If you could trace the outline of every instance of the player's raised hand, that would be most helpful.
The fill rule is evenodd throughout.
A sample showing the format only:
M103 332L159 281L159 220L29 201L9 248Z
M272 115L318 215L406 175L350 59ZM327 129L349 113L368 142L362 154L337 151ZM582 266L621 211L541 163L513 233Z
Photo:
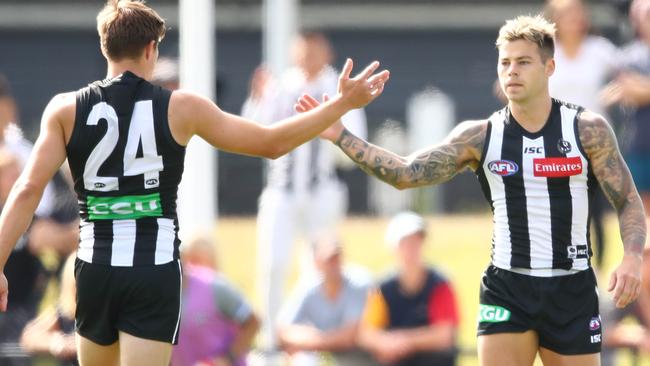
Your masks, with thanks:
M294 106L295 110L300 113L306 112L313 109L317 107L321 104L319 101L308 94L303 94ZM327 129L320 134L320 137L324 139L329 140L333 142L337 141L342 132L345 128L340 119L332 125ZM327 102L329 98L325 93L323 96L323 103Z
M6 278L4 274L0 272L0 312L3 312L7 310L8 296L8 283Z
M641 268L643 261L640 256L632 255L624 255L621 263L612 274L609 282L608 291L613 291L613 299L616 307L623 308L635 300L639 296L641 288Z
M338 79L338 93L351 109L361 108L370 103L382 93L385 83L388 81L390 74L388 70L384 70L378 73L374 73L380 65L378 61L371 62L363 71L353 78L350 77L353 67L353 61L348 58L345 63Z

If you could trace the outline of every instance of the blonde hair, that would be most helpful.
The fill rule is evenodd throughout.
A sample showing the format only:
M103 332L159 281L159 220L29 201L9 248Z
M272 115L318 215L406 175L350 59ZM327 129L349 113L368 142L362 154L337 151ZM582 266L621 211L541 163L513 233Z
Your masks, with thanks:
M513 19L507 20L505 24L500 28L498 37L495 43L497 48L499 48L506 43L518 40L524 40L537 44L543 61L554 56L554 48L555 24L548 21L541 15L535 16L519 16Z
M166 30L165 22L156 12L141 1L129 0L109 0L97 16L97 26L102 50L107 57L114 61L119 61L125 58L136 58L140 56L145 46L152 41L159 43L164 37Z

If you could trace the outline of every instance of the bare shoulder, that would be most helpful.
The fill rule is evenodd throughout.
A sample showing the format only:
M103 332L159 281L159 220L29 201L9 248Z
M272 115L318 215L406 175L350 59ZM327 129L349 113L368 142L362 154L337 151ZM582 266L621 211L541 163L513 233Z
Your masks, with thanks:
M583 148L588 155L592 155L598 152L601 152L606 149L617 148L616 138L613 129L607 120L603 116L585 109L580 115L578 119L578 134Z
M195 92L182 89L172 91L168 109L168 118L172 135L177 142L182 145L186 145L190 139L196 132L198 124L216 116L221 112L214 102L207 98Z
M198 93L188 90L180 89L172 92L170 99L170 104L168 113L179 119L194 119L204 117L217 111L220 111L219 107L210 99Z
M43 114L41 129L55 129L63 132L63 135L66 142L69 141L74 125L76 113L76 92L67 92L63 93L60 93L54 96L47 105Z
M488 120L468 120L462 122L455 127L450 134L450 138L455 139L476 141L480 139L484 140L486 136L488 125Z
M586 109L581 112L578 118L579 127L583 126L586 127L608 128L611 129L609 122L601 115Z
M70 119L74 120L74 117L76 113L76 96L75 92L67 92L63 93L60 93L54 96L47 105L45 113L52 116L56 117L60 119Z
M487 135L488 125L489 125L488 120L468 120L461 123L454 128L447 139L449 144L457 146L457 152L463 159L474 171L480 162Z
M168 113L170 117L173 116L177 119L185 116L189 111L193 109L194 105L199 104L203 98L199 94L186 90L182 89L178 89L173 91L170 97Z

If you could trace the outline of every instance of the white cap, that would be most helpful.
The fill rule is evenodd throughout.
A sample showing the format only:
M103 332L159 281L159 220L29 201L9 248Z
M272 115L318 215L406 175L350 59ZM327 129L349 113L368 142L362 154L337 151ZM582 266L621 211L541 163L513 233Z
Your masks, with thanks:
M385 238L386 244L392 248L396 248L401 240L405 237L418 232L426 232L426 224L423 218L419 215L410 211L405 211L394 216L389 223L386 231Z

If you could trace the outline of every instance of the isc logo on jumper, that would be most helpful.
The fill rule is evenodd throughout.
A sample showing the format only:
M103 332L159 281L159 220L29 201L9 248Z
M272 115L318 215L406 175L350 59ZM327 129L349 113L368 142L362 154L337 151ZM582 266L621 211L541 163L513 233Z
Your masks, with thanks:
M529 147L524 147L524 154L543 154L544 150L545 149L541 146L527 146Z
M582 173L582 162L580 156L574 157L541 158L533 158L533 169L535 177L567 177L577 175Z
M518 172L519 168L516 163L508 160L496 160L488 163L488 167L489 171L496 175L505 176L510 176Z

